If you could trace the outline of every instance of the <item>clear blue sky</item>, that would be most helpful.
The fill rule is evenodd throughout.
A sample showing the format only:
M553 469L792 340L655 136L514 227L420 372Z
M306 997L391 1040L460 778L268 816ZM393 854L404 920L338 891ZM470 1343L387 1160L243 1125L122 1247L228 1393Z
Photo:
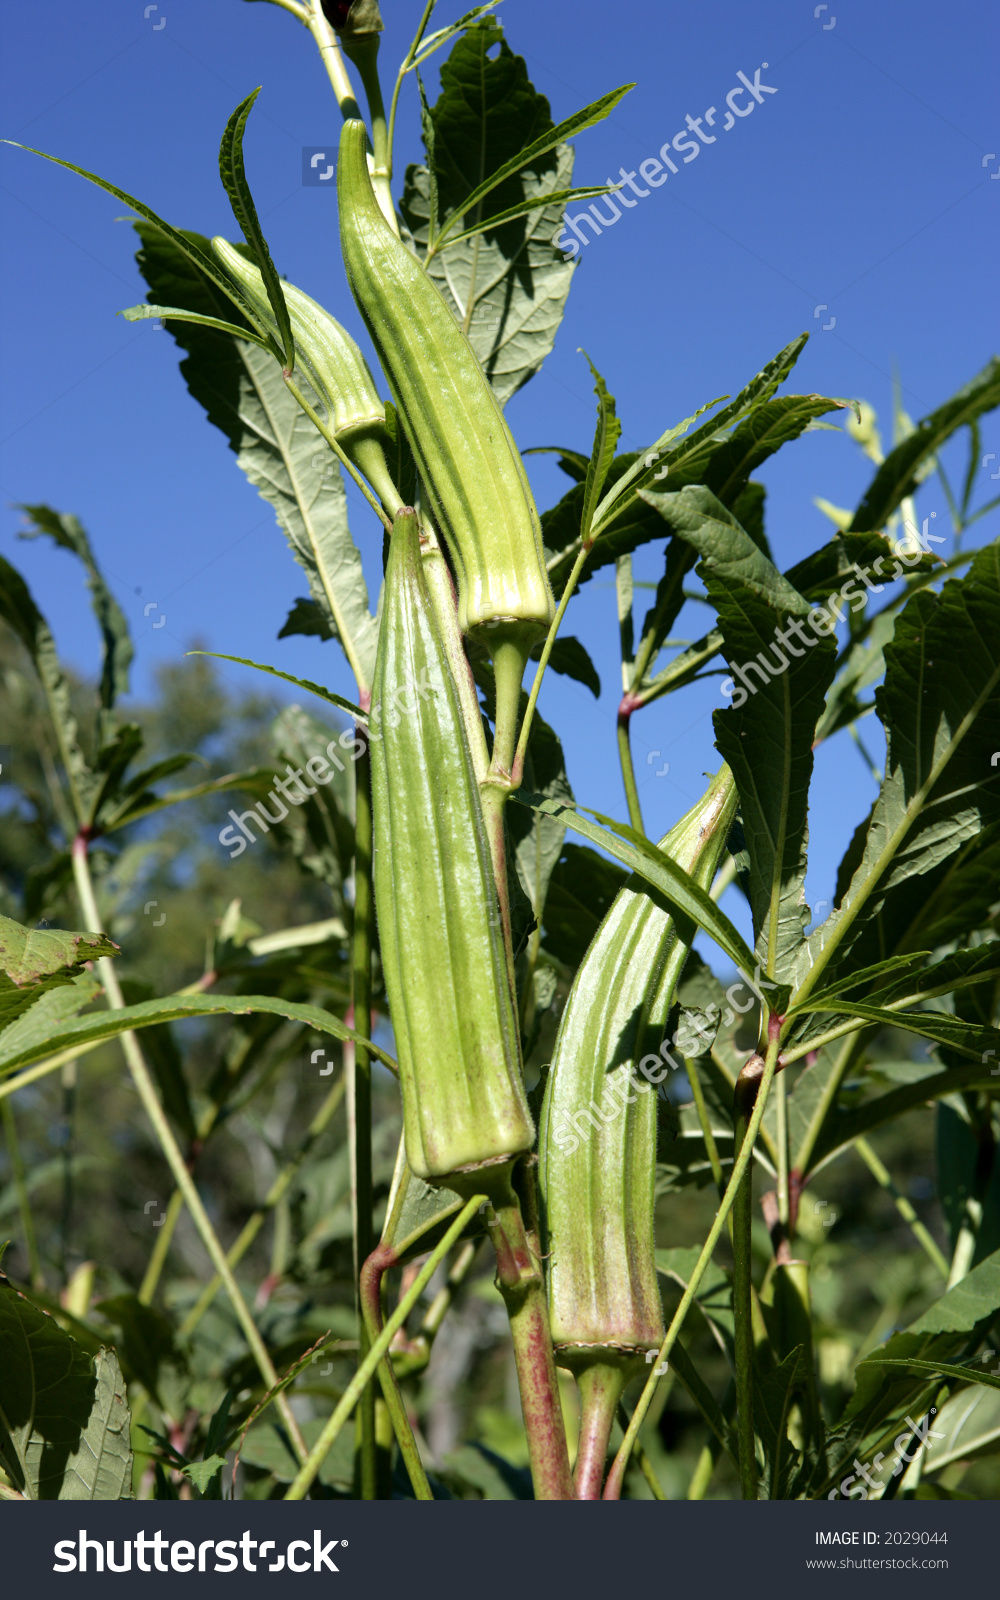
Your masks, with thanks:
M594 407L581 344L605 374L624 422L623 448L639 448L712 396L733 391L803 328L813 332L792 387L870 400L889 434L892 371L898 367L906 409L917 419L979 371L994 348L1000 148L993 49L997 11L980 0L886 0L815 7L801 0L703 0L695 5L507 0L498 13L558 120L622 81L638 83L613 116L578 142L576 181L601 182L653 155L691 117L717 105L716 133L738 71L778 89L626 215L583 253L556 351L507 411L519 444L589 447ZM92 672L98 644L80 569L47 543L17 544L15 501L44 501L81 517L137 635L136 691L148 692L153 668L200 640L210 648L263 660L349 693L353 684L337 644L275 637L304 582L272 517L181 382L173 339L150 324L127 324L114 312L145 297L121 206L81 180L19 151L0 147L5 229L0 549L22 568L69 661ZM4 134L95 169L181 226L234 235L215 160L221 131L235 103L263 83L246 142L248 171L278 267L363 337L338 257L333 193L300 184L301 149L336 139L339 118L311 39L286 12L241 0L165 0L145 18L144 0L4 0ZM605 683L599 704L582 687L550 674L540 704L563 734L573 786L582 802L625 816L613 736L619 686L614 589L604 572L571 605L566 630L586 639ZM787 566L830 536L814 495L853 507L872 469L845 436L820 431L787 448L759 474L768 487L768 531L779 565ZM701 772L717 767L709 713L720 702L716 681L660 703L633 724L647 828L660 835L702 789ZM845 734L820 750L812 820L810 893L830 897L839 855L872 798L873 784ZM421 8L420 0L383 0L385 67L403 54ZM380 576L381 536L357 498L352 519L374 593ZM412 78L405 92L396 172L419 154ZM568 484L551 462L531 458L539 507L550 505ZM654 579L663 568L660 546L636 557L636 578ZM921 492L920 514L946 511L937 485ZM1000 428L986 418L983 451L1000 451ZM462 0L441 0L437 24L461 14ZM996 537L995 517L976 527L977 540ZM945 456L957 475L965 440ZM863 728L878 757L878 732L871 718Z

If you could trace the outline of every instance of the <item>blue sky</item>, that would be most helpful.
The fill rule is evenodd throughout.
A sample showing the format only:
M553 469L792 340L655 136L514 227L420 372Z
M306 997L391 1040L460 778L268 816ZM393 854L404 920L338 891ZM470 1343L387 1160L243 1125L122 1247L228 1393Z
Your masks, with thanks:
M617 398L625 448L640 448L712 396L734 391L803 328L813 333L789 387L870 400L889 436L893 370L916 420L979 371L997 344L995 319L1000 130L989 49L996 13L978 0L887 0L816 7L796 0L704 0L698 5L507 0L498 14L557 120L626 80L638 83L613 116L578 141L576 181L598 183L636 166L714 104L716 142L707 146L583 251L556 351L507 410L518 444L590 447L594 407L584 345ZM93 671L98 642L80 569L46 543L18 544L16 501L43 501L80 516L137 635L136 691L147 693L156 663L179 657L195 640L351 691L352 680L336 644L275 637L304 582L272 517L181 382L173 340L152 324L127 324L115 312L145 297L122 206L83 181L17 150L0 148L5 229L0 549L23 570L69 661ZM235 103L263 83L246 140L247 169L278 268L365 339L339 264L333 193L301 184L301 148L336 140L339 117L309 35L277 7L238 0L165 0L146 17L144 0L48 0L46 6L2 5L5 134L96 170L182 227L235 233L215 163L220 134ZM563 735L573 787L585 804L626 815L613 738L619 679L614 587L606 570L572 602L565 630L586 640L605 685L599 703L580 685L549 675L540 707ZM786 567L825 540L831 530L812 497L853 507L873 470L845 435L819 431L786 448L757 475L768 485L768 531L778 564ZM654 706L632 725L647 829L659 836L701 792L703 771L716 768L710 712L721 703L716 679ZM820 749L813 795L810 893L830 898L838 860L875 789L846 734ZM403 54L422 6L415 0L384 0L383 74ZM723 134L726 93L757 71L775 90ZM356 495L351 519L374 594L380 577L381 534ZM413 79L403 94L396 174L419 155ZM551 461L533 456L530 471L543 510L569 485ZM637 555L636 578L654 581L663 567L661 546ZM946 508L934 482L920 493L920 515ZM965 466L965 437L945 454L954 480ZM1000 428L985 418L982 450L1000 452ZM437 25L461 14L461 0L441 0ZM974 543L996 535L996 517L976 525ZM878 759L878 729L869 718L864 735Z

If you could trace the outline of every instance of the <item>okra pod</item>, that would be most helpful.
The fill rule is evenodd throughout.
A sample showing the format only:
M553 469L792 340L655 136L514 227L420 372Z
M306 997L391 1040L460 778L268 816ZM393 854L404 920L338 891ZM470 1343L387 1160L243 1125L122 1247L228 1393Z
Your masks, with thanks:
M578 971L560 1023L544 1097L539 1137L540 1195L552 1335L559 1363L577 1374L584 1400L577 1489L587 1498L599 1491L607 1439L618 1398L637 1365L663 1342L664 1329L654 1252L654 1204L657 1124L656 1089L676 1063L664 1036L675 988L696 931L641 880L632 879L618 893ZM725 765L702 798L659 843L703 888L711 885L738 801L732 772Z
M428 592L416 514L407 507L397 515L391 537L373 694L372 781L375 843L373 873L382 962L399 1062L407 1161L417 1176L460 1190L489 1183L489 1168L499 1183L515 1158L532 1147L534 1131L523 1088L518 1027L508 976L499 907L476 775L456 691ZM403 708L383 717L379 709L390 704Z
M342 130L338 176L341 242L349 284L371 335L427 493L430 509L444 536L457 579L462 633L479 630L489 649L511 640L527 654L535 640L546 633L555 611L545 566L539 519L521 460L495 395L467 339L433 282L408 248L395 235L378 207L367 165L365 127L359 120L348 120Z

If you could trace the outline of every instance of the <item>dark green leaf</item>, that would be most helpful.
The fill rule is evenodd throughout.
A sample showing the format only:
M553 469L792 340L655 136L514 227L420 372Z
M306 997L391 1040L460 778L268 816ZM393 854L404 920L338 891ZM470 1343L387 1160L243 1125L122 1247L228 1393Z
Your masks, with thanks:
M42 686L60 753L72 794L77 820L82 823L89 820L89 808L96 782L78 744L78 728L71 706L69 689L48 624L36 606L26 584L16 569L0 555L0 616L10 627L29 654Z
M904 498L911 496L918 486L921 466L931 458L954 432L1000 404L1000 359L994 357L980 373L951 399L917 424L913 431L888 455L880 467L853 517L850 531L857 532L882 528Z
M312 596L331 634L339 638L361 688L368 687L374 667L377 624L370 614L360 556L348 529L346 499L337 461L286 388L279 365L264 351L209 327L182 323L171 326L172 337L190 354L180 367L190 390L228 440L248 478L273 507L295 557L308 576ZM214 283L198 270L209 241L194 233L182 236L192 247L184 252L155 228L136 223L142 246L137 259L153 301L179 303L212 316L221 305Z
M43 1041L24 1046L15 1054L0 1047L0 1070L5 1076L46 1057L93 1041L113 1037L125 1031L195 1016L220 1015L240 1016L261 1012L304 1023L318 1032L364 1044L369 1053L395 1071L394 1059L377 1046L363 1039L337 1017L318 1007L273 996L272 995L178 995L126 1007L119 1011L88 1015L68 1024Z
M598 845L657 889L668 902L711 936L745 977L754 972L754 958L736 929L710 898L681 867L655 845L631 828L595 812L589 813L607 825L602 827L588 821L577 808L520 791L512 795L513 800L538 812L564 818L566 825Z
M0 1345L5 1355L0 1367L0 1459L11 1482L30 1500L118 1500L131 1498L130 1418L125 1400L125 1386L113 1351L103 1349L93 1358L47 1314L39 1310L0 1273Z
M243 154L243 135L250 111L260 91L259 86L233 111L223 135L219 152L219 171L235 216L261 273L266 293L277 324L284 353L285 366L290 373L295 364L295 348L289 315L279 277L272 261L246 177Z
M698 573L719 616L724 655L734 676L722 685L732 691L732 708L715 712L716 745L733 770L740 796L742 822L750 854L750 896L758 955L771 977L789 978L811 914L804 900L807 807L815 726L835 666L836 644L800 621L808 615L808 603L778 571L717 498L708 489L689 487L677 493L641 491L642 497L655 506L674 533L695 548L701 557ZM789 618L795 619L798 643L793 646Z
M86 570L92 605L102 636L103 648L100 700L103 711L110 712L119 697L128 693L130 667L134 652L127 621L112 594L96 562L85 530L74 515L59 513L44 504L21 504L18 508L30 518L33 528L19 534L19 538L32 539L44 534L50 537L60 546L73 552L82 562Z
M308 680L304 680L268 665L255 662L251 660L221 653L197 650L186 652L191 655L203 655L254 668L267 674L291 683L346 712L359 721L367 723L367 715L359 706L327 689Z
M130 1381L139 1381L158 1404L160 1379L163 1368L183 1366L182 1358L175 1344L172 1326L165 1315L154 1307L142 1303L136 1294L128 1293L100 1301L95 1308L106 1321L121 1330L121 1338L117 1346L123 1367Z
M529 202L546 201L530 213L458 243L453 237L428 263L428 272L466 332L502 405L536 372L553 346L575 268L553 241L562 224L563 204L553 197L571 188L573 150L564 143L524 162L525 146L547 139L553 128L548 102L531 85L523 59L510 52L497 21L487 18L458 39L441 71L441 94L423 120L428 165L409 167L400 211L420 255L426 253L430 213L435 204L445 219L478 221L469 200L474 190L513 162L513 172L492 191L490 209L501 214Z
M543 915L543 947L572 970L579 966L604 917L627 876L623 869L587 847L565 843L550 877Z
M321 609L314 600L299 597L296 601L278 635L279 639L296 635L319 638L325 641L333 638L334 634Z
M584 684L596 697L600 697L601 687L600 678L588 652L580 640L572 636L557 637L549 658L548 668ZM531 653L531 659L537 661L542 654L543 642L539 642Z
M1000 545L981 549L966 576L948 581L939 595L924 590L913 595L897 620L893 644L886 646L886 678L876 697L879 716L887 730L887 773L866 829L858 834L848 858L852 871L848 887L838 886L838 906L809 939L801 973L808 989L826 973L836 978L908 946L929 947L933 943L916 916L936 881L915 884L1000 820L1000 768L990 766L991 755L1000 748Z

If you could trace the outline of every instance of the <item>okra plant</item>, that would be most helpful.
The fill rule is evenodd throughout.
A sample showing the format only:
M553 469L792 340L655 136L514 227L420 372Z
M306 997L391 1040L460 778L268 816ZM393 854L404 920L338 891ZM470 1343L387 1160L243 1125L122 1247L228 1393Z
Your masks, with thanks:
M245 174L242 137L259 89L238 105L223 133L219 169L241 238L202 237L64 158L47 154L131 208L148 297L124 316L162 319L183 351L183 378L273 512L309 584L280 634L316 634L344 653L357 683L353 700L265 664L312 700L277 717L271 761L164 792L156 787L191 758L169 754L137 772L143 729L117 720L131 653L127 626L76 518L31 505L30 529L83 560L106 644L96 720L88 727L43 616L15 567L0 559L0 609L14 653L4 693L43 753L23 796L37 823L30 873L6 851L0 938L0 1081L19 1277L0 1277L0 1491L6 1498L487 1496L514 1482L538 1499L851 1497L859 1462L890 1461L872 1496L955 1492L965 1462L1000 1449L1000 1383L985 1354L1000 1307L1000 873L1000 544L962 538L997 502L976 505L980 418L1000 403L997 360L914 427L901 413L885 455L868 405L788 390L803 334L729 396L691 407L638 452L621 452L616 404L596 366L593 447L555 449L572 487L541 517L504 406L547 357L576 270L560 242L565 207L608 192L572 186L573 141L613 111L629 85L556 122L487 3L431 33L433 0L385 95L376 0L271 0L313 36L342 116L337 186L345 278L372 344L368 359L338 315L280 276ZM136 1291L127 1271L69 1264L39 1245L20 1127L52 1084L85 1097L90 1054L116 1038L174 1188ZM127 981L131 931L114 900L172 805L209 806L217 822L236 795L257 800L217 836L235 858L255 843L300 866L324 913L268 933L235 898L214 921L203 969L173 992L140 994ZM536 709L549 670L598 685L586 647L561 632L573 595L603 568L616 587L624 685L616 729L626 823L588 810L571 792L557 735ZM521 1406L513 1463L442 1456L424 1436L428 1363L473 1290L503 1302ZM773 564L757 470L826 417L877 466L855 512L829 507L832 537L784 574ZM841 1166L896 1204L906 1267L896 1315L869 1332L847 1328L828 1290L834 1257L809 1186ZM696 780L705 791L657 844L645 834L631 752L633 718L668 720L676 695L707 676L720 680L716 771ZM817 744L853 741L872 712L885 730L885 767L840 867L832 913L814 926L805 895L809 793ZM265 1130L292 1094L299 1140L269 1134L273 1180L228 1245L198 1190L227 1127L252 1114ZM876 1151L902 1120L935 1131L944 1221L928 1226ZM359 488L385 576L374 612L348 518L343 474ZM396 113L416 78L426 159L394 184ZM953 510L953 541L940 555L921 534L918 494L936 473ZM632 555L662 546L664 573L636 637ZM319 1108L293 1084L296 1057L339 1062ZM697 1449L679 1465L659 1424L682 1394ZM939 452L963 428L971 451L963 494L953 495ZM209 1267L173 1278L188 1218ZM711 622L694 643L670 638L686 606ZM430 104L418 69L445 48L439 99ZM267 1229L275 1244L253 1306L249 1271ZM216 1033L175 1038L169 1025L200 1016ZM747 902L749 944L719 902ZM943 1450L922 1450L931 1413Z

